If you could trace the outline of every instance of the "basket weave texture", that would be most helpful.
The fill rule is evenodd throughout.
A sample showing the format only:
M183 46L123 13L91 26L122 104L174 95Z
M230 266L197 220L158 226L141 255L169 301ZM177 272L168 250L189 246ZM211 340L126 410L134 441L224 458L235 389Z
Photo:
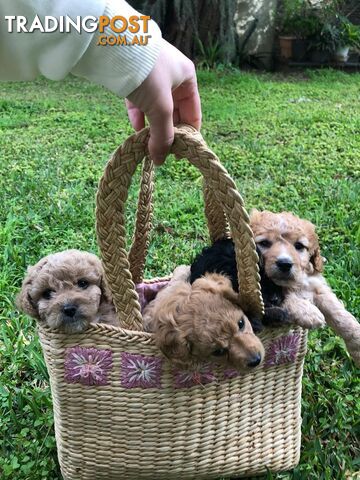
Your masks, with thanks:
M266 352L264 364L252 373L244 374L206 364L196 372L175 371L155 346L151 335L142 331L141 309L134 284L142 281L152 214L153 170L152 162L146 157L148 128L131 137L116 151L106 167L97 196L97 233L107 279L112 292L122 328L94 325L81 334L68 335L39 326L39 334L49 373L54 407L55 429L60 466L64 480L121 480L144 479L155 480L210 479L247 476L293 468L299 460L301 419L300 412L302 370L306 347L306 332L300 328L268 330L261 336ZM211 238L216 239L230 231L235 243L242 305L259 313L263 307L260 293L256 251L243 202L232 180L198 133L190 127L184 126L177 129L172 150L179 158L186 158L201 171L204 178L205 209ZM129 186L136 167L144 159L133 245L127 254L124 210Z

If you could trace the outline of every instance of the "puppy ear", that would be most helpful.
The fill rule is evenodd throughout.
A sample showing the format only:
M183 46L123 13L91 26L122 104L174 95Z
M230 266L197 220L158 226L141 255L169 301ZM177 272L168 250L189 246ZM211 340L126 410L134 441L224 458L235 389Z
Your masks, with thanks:
M315 249L312 253L310 259L310 261L313 266L315 271L319 273L321 273L323 270L323 258L322 258L319 245L317 245Z
M22 312L34 318L39 320L40 319L38 311L37 306L33 300L32 299L29 292L29 287L25 288L23 287L21 291L17 296L15 302L17 308Z
M306 220L303 220L303 227L305 231L307 237L310 241L310 262L316 272L321 273L323 270L323 259L321 255L319 244L318 237L315 230L315 226L310 222Z
M181 315L183 305L187 304L192 288L188 282L183 282L179 281L162 289L158 294L148 312L151 317L151 330L154 334L155 343L167 358L180 365L189 363L189 357L191 353L191 345L186 337L186 333L183 328L179 328L177 321L178 316Z
M112 296L111 291L107 283L104 273L101 276L100 285L101 295L100 304L105 303L112 303Z
M191 344L181 332L170 324L167 325L167 326L160 329L157 336L156 341L157 345L165 356L170 360L175 360L181 363L187 363L189 355L191 352Z
M249 215L250 221L250 226L253 222L254 224L260 217L261 213L258 209L254 208L252 209L251 210Z
M28 268L27 275L23 281L21 291L17 296L15 302L16 305L19 310L36 319L40 319L38 310L36 302L31 298L30 291L33 284L33 280L36 274L38 274L41 269L46 262L40 262L34 266Z

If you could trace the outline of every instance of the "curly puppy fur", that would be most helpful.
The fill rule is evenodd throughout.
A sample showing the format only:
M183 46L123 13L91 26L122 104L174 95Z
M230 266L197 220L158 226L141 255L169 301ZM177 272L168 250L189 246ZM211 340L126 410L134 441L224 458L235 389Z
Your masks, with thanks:
M326 321L337 333L343 337L356 362L360 363L360 352L354 343L355 331L358 327L357 321L345 308L341 301L335 296L322 275L323 261L320 250L318 238L313 224L288 212L284 212L276 214L268 211L261 212L254 210L251 214L250 222L254 235L256 243L264 259L265 272L276 284L283 287L285 299L282 305L287 310L297 324L307 328L321 327Z
M209 247L205 247L199 255L195 259L191 266L190 284L207 273L215 273L222 274L230 278L233 288L237 293L239 289L236 260L233 240L228 238L224 238L216 241ZM284 299L283 288L277 285L266 275L263 264L261 253L258 251L260 262L259 262L261 282L261 288L265 309L265 314L261 322L258 318L254 318L248 311L247 313L255 333L261 331L263 324L271 326L282 325L291 322L286 310L280 307Z
M254 335L250 322L238 304L238 296L232 289L230 280L223 275L209 274L197 280L191 285L188 280L190 272L189 267L180 267L176 268L172 279L169 283L145 309L143 314L145 330L153 332L156 343L167 358L179 367L185 368L193 367L203 361L210 361L224 365L240 370L248 370L259 365L264 357L264 348L259 338Z
M320 286L322 290L329 288L321 274L323 267L323 261L315 228L311 222L301 219L289 212L274 213L267 211L252 210L250 217L250 224L254 234L255 242L263 259L265 273L274 283L282 288L285 296L282 307L287 310L293 322L306 328L315 328L325 325L325 318L314 302L314 293Z
M51 328L61 330L66 333L72 333L84 331L89 324L102 323L119 326L114 307L111 300L111 294L105 282L103 269L100 260L93 254L76 250L68 250L44 257L36 265L29 267L16 303L20 310Z

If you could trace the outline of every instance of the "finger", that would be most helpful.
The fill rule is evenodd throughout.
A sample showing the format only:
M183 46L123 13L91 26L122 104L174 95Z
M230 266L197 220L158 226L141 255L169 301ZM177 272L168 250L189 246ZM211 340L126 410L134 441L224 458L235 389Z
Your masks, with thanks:
M152 160L154 161L155 165L160 165L164 162L166 157L173 142L174 138L173 113L173 103L171 95L170 95L162 106L157 105L154 109L147 113L147 117L149 121L150 127L149 153Z
M198 130L200 131L202 114L201 109L201 104L197 85L196 80L192 80L185 82L173 92L174 97L176 105L179 112L179 122L186 123L191 125Z
M127 99L125 99L125 103L127 110L129 119L133 127L136 131L138 131L145 127L145 120L144 113L130 101Z

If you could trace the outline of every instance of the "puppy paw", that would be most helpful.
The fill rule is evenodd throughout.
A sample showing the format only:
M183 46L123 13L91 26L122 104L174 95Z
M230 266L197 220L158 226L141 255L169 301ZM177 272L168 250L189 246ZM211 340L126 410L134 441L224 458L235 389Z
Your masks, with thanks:
M189 281L190 275L190 266L183 265L179 265L181 266L176 267L174 271L172 276L171 281Z
M325 317L318 308L309 302L304 301L304 305L299 305L298 311L294 317L294 323L307 329L313 329L322 327L326 325Z

